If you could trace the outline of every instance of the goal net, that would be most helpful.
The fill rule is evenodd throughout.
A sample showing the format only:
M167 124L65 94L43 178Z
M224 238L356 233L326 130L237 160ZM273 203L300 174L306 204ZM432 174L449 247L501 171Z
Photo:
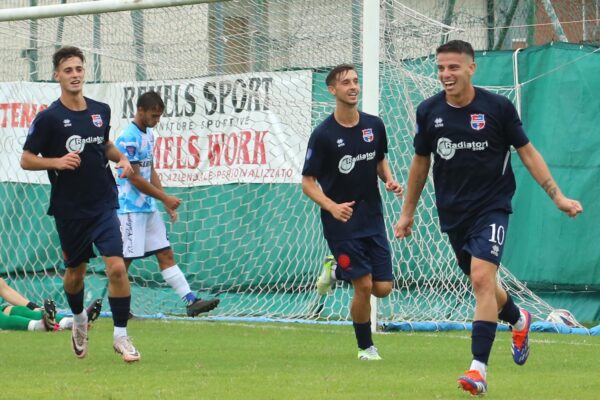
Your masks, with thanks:
M58 97L60 88L52 80L51 54L63 44L81 47L87 56L85 95L111 105L113 139L133 118L137 96L150 89L160 92L167 106L156 132L155 167L169 193L182 198L178 222L166 224L177 262L200 297L220 297L221 304L210 316L348 321L351 288L341 283L329 296L319 297L313 288L327 252L316 205L303 195L299 184L306 143L313 127L333 111L334 103L323 82L329 68L343 62L355 62L360 72L362 48L369 45L362 40L362 1L274 0L250 0L203 3L170 7L0 22L0 116L0 190L3 196L0 224L2 267L0 275L33 300L54 297L60 308L67 309L62 290L63 263L53 220L45 214L50 193L45 172L23 172L19 165L21 150L33 117ZM380 5L380 112L389 133L389 157L392 170L400 182L406 179L411 158L415 108L420 101L438 91L433 53L436 46L451 38L469 39L480 50L488 50L490 42L511 43L511 36L487 27L483 8L460 13L439 2L383 0ZM439 231L430 179L418 207L413 238L398 243L390 233L402 203L383 191L386 220L394 257L395 288L389 298L379 301L378 321L468 321L472 315L473 299L445 237ZM165 285L154 258L135 261L130 269L133 313L140 315L183 315L185 308L172 289ZM499 276L519 303L529 308L537 319L543 319L552 309L512 276L508 268L500 268ZM92 260L86 282L86 302L105 294L106 278L101 260ZM492 85L490 89L513 98L514 87ZM38 2L42 5L60 3L56 1Z

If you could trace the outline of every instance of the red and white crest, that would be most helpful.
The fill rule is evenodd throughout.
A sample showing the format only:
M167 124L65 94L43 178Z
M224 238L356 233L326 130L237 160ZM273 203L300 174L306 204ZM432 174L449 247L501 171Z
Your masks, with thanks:
M485 114L471 114L470 117L471 117L470 124L472 129L476 130L480 130L484 128L486 123L485 118Z
M95 126L99 128L103 126L103 122L102 118L100 114L93 114L91 115L94 126Z

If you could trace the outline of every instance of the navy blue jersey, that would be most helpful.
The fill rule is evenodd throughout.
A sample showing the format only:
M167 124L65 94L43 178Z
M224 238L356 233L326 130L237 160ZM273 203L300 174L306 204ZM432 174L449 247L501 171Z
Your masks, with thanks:
M37 114L31 126L23 149L47 158L59 158L73 151L78 151L82 162L76 170L48 170L48 175L51 186L51 193L48 214L65 219L74 219L94 217L109 209L118 208L116 185L105 154L106 144L109 138L111 111L107 104L85 98L87 109L83 111L73 111L67 108L58 100L54 102L45 110Z
M379 117L359 112L359 123L351 128L342 127L331 114L313 132L309 140L302 175L315 177L320 185L325 195L337 203L341 203L355 201L353 215L347 223L336 220L328 211L320 210L324 231L324 235L327 239L336 240L365 237L385 231L381 200L378 185L377 164L384 159L388 150L385 126Z
M469 105L459 108L449 105L446 101L445 93L441 92L422 102L417 109L417 131L414 141L416 155L428 156L434 152L433 174L437 206L442 232L451 230L482 212L490 210L504 210L511 213L511 200L516 188L515 180L510 161L510 147L519 148L527 144L529 140L523 130L521 121L513 104L506 98L480 88L475 88L475 98Z

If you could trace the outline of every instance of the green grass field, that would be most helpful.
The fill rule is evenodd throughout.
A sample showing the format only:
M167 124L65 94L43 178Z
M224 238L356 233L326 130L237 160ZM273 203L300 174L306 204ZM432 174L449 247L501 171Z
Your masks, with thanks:
M141 362L130 365L124 364L112 350L112 321L102 317L90 332L89 355L80 361L70 352L70 332L45 333L31 332L0 332L2 379L1 399L300 399L466 399L472 397L456 388L455 379L470 365L470 332L377 334L374 338L384 360L379 362L361 362L356 359L354 335L350 326L258 323L254 324L199 321L131 321L129 331L142 355ZM532 333L532 352L527 365L520 367L512 363L509 333L499 333L494 346L488 378L489 390L486 399L600 399L600 337Z

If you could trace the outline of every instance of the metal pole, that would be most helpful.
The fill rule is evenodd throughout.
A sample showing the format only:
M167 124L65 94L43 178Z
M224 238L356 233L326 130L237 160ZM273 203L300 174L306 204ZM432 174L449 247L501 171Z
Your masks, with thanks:
M141 81L147 80L147 74L145 64L144 28L144 18L142 10L135 10L131 12L131 16L133 25L134 41L134 45L136 60L135 68L136 80Z
M93 49L95 50L93 54L94 74L94 82L100 82L102 74L101 73L102 70L101 65L101 57L98 51L101 47L101 16L97 14L93 14Z
M541 0L542 4L552 23L556 34L561 42L568 42L568 39L563 29L559 19L550 0Z
M31 19L36 19L51 18L63 16L96 14L140 9L159 8L207 3L212 3L231 0L101 0L99 1L93 1L50 5L31 7L20 7L0 10L0 22Z
M375 115L379 115L379 69L380 35L379 31L380 21L380 13L379 0L363 0L363 71L362 110L370 114ZM371 295L371 330L375 333L377 326L377 298Z

